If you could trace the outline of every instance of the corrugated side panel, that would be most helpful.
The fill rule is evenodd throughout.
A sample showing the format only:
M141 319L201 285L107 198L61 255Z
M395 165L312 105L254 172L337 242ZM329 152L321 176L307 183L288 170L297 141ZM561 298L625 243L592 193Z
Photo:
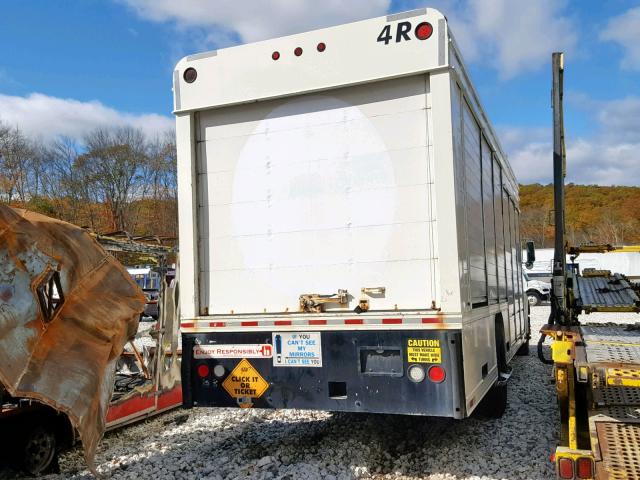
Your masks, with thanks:
M463 139L463 120L462 106L463 98L461 90L458 84L453 79L451 82L451 94L453 155L456 193L455 198L455 205L457 221L458 247L459 262L458 267L460 279L460 291L463 308L470 308L470 274L469 270L468 247L466 199L464 178L465 178Z
M494 200L495 223L497 263L498 265L498 284L499 300L504 302L507 298L506 276L505 263L505 243L502 201L502 184L500 167L494 156L493 166Z
M352 297L344 310L354 310L364 288L385 287L385 293L368 296L372 310L383 309L428 308L436 297L433 282L433 250L429 206L427 98L428 77L421 75L321 93L200 112L198 177L201 308L209 314L250 313L298 311L300 294L331 294L346 288ZM337 305L329 305L328 310L336 310Z
M463 101L463 135L465 175L465 198L470 274L470 283L471 303L475 304L487 302L487 285L484 240L481 167L480 130L467 103Z
M492 174L492 153L488 144L483 135L481 144L482 170L482 183L483 205L484 228L487 271L488 294L490 303L495 303L498 298L497 267L496 258L496 246L495 223L493 195Z

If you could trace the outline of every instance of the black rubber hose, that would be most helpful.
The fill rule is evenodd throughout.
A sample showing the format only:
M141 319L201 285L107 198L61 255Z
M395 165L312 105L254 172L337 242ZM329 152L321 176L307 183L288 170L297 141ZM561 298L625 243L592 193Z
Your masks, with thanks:
M549 365L553 365L554 363L552 359L548 359L544 357L543 351L543 347L544 339L545 341L547 335L545 334L541 334L540 338L537 345L537 352L539 360L544 364Z

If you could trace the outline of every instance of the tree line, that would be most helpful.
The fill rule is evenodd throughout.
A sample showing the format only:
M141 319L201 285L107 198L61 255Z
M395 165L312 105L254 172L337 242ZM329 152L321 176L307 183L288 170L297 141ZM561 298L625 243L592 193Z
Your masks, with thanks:
M95 129L79 141L69 138L60 138L48 142L27 137L19 128L0 124L0 202L32 210L82 226L88 227L99 233L126 231L136 235L177 236L176 158L174 136L172 131L149 139L139 129L128 127Z
M640 187L584 185L568 184L565 188L565 226L567 242L571 245L579 245L589 243L619 245L631 245L640 244ZM553 214L553 185L530 184L520 186L521 224L521 238L533 240L539 248L553 247L554 237Z
M129 127L96 129L79 141L64 137L48 142L30 138L20 130L0 123L0 202L26 208L82 226L87 226L100 233L125 230L134 235L153 235L177 237L176 151L173 131L149 139L138 129ZM640 244L640 188L568 184L566 188L566 220L567 240L572 245L587 243ZM534 241L539 248L553 247L553 185L520 185L521 238Z

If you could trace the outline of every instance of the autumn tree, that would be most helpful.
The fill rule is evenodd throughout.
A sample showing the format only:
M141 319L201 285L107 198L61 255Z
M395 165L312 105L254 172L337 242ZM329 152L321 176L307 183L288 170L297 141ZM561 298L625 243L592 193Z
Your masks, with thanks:
M98 201L104 202L110 214L111 227L115 230L125 230L135 228L133 205L133 200L143 198L145 190L142 171L148 159L146 149L146 144L142 131L129 127L113 129L97 129L85 138L86 152L78 157L76 161L76 166L86 173L85 181L91 192Z

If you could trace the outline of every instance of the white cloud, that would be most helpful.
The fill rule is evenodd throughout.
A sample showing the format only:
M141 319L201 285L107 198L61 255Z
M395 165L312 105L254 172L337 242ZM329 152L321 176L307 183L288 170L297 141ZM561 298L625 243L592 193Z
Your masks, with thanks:
M628 97L623 99L606 102L597 102L594 110L598 112L597 117L599 122L605 127L607 136L611 141L627 142L640 141L640 97Z
M577 41L577 34L571 20L562 14L567 2L555 0L540 0L533 2L529 0L471 0L474 25L480 36L481 42L497 53L495 57L487 56L488 52L481 52L489 58L494 58L494 65L504 77L512 77L520 73L534 70L548 63L552 51L572 51Z
M227 0L124 0L118 0L134 9L141 17L160 22L174 22L181 27L211 27L227 31L236 31L243 41L250 42L310 30L316 28L358 20L385 14L390 4L390 0L352 0L348 2L341 0L325 0L317 2L298 0L247 0L240 2L231 2Z
M573 19L565 13L567 0L436 0L429 3L431 7L439 8L448 19L454 36L458 42L465 60L484 64L493 67L502 79L509 79L521 74L536 70L544 65L548 65L551 53L555 51L570 52L575 49L578 39L577 28Z
M519 128L502 126L498 128L498 136L513 168L519 183L548 183L552 175L552 165L551 148L549 140L552 130L541 128Z
M601 40L611 41L617 43L623 47L625 53L621 62L621 66L626 69L633 70L640 70L640 6L629 10L623 14L610 19L606 27L602 32L600 36Z
M640 152L640 97L633 97L605 102L593 101L578 95L580 102L576 105L592 116L597 128L596 132L590 137L575 137L567 136L567 182L582 184L617 185L640 185L640 168L638 168L638 152ZM520 183L548 183L552 181L552 154L551 127L544 129L537 128L533 129L504 127L500 129L503 145Z
M97 101L83 102L73 99L66 99L53 97L38 93L34 93L24 97L18 96L0 95L0 121L12 126L16 126L29 135L47 140L60 136L66 136L80 140L91 130L101 127L113 127L130 126L139 128L146 134L152 136L173 129L174 125L172 118L156 114L134 114L118 111Z

